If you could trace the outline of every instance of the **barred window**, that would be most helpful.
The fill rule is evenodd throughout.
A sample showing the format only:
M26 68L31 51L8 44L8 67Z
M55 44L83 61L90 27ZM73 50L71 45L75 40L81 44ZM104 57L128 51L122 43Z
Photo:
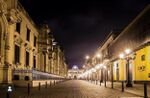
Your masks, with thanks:
M145 61L145 55L142 55L141 57L141 61Z
M15 45L15 49L14 54L15 52L14 57L14 62L15 64L19 63L20 53L20 47L17 45Z
M27 32L26 39L28 41L30 41L30 30L31 29L27 28Z
M34 47L36 47L36 43L37 39L35 35L34 37Z
M36 68L36 56L33 56L33 68Z
M29 53L30 52L26 51L26 66L29 66Z
M21 23L16 23L16 30L19 34L20 33Z

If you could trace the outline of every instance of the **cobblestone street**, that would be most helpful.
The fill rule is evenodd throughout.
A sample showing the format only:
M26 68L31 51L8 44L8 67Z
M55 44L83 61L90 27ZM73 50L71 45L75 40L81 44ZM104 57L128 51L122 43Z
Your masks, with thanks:
M35 90L31 90L31 94L29 96L25 95L21 95L17 98L131 98L131 97L135 98L139 98L139 96L132 94L124 92L123 94L120 90L114 90L113 88L113 90L109 88L105 88L104 86L98 86L88 82L80 80L69 80L71 81L62 82L54 86L50 87L47 88L47 89L43 87L41 90L42 91ZM13 98L15 97L10 97Z

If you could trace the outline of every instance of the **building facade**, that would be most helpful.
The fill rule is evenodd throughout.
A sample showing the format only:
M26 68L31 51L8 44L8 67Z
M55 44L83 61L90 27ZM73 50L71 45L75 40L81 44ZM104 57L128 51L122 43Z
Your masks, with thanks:
M63 52L59 53L56 53L55 49L53 45L53 39L54 39L48 27L48 25L44 24L41 26L37 27L37 26L33 21L25 10L19 2L18 0L1 0L0 3L0 33L0 76L0 83L13 83L13 81L17 81L21 80L28 81L43 79L53 78L51 74L56 74L57 77L62 78L66 76L67 66L65 62L64 56ZM53 54L57 54L57 55L62 58L55 61L60 62L56 67L54 64L54 58ZM57 66L59 66L57 73L54 72L54 68L55 70Z
M83 69L79 69L78 66L74 65L71 70L70 68L68 71L68 73L67 78L70 79L79 79L79 75L83 73L84 70Z
M110 35L109 35L103 43L97 50L95 54L90 58L92 62L91 64L92 68L88 69L82 76L86 76L86 78L104 81L102 80L113 81L126 81L126 86L128 87L132 87L132 84L136 82L150 81L150 32L150 22L149 18L150 16L150 5L148 5L129 25L124 29L121 31L111 31ZM101 57L97 57L96 55L97 53L101 54ZM85 64L89 65L88 63Z
M55 66L53 72L54 70L54 74L62 76L67 76L67 65L65 61L65 58L64 53L60 47L61 46L57 45L57 43L54 43L53 46L53 51L54 51L52 55L53 55L54 59L53 57L53 66Z

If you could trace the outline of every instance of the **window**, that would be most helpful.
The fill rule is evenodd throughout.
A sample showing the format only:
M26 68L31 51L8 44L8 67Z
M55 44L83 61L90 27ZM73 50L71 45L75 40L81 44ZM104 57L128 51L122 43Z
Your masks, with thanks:
M142 55L141 57L141 61L145 61L145 55Z
M28 81L30 79L29 76L25 76L24 79L24 80Z
M29 53L30 52L26 51L26 66L29 66Z
M27 28L27 33L26 40L29 41L30 41L30 30L31 29Z
M33 68L36 68L36 56L33 56Z
M16 23L16 30L19 34L20 33L20 29L21 23Z
M15 52L14 57L14 62L15 64L19 63L20 53L20 47L16 45L15 44L15 49L14 54Z
M19 75L14 75L13 78L13 80L19 80Z
M36 40L37 40L36 36L34 36L34 47L36 47Z
M46 55L47 54L43 53L44 59L43 57L44 61L44 71L46 71Z

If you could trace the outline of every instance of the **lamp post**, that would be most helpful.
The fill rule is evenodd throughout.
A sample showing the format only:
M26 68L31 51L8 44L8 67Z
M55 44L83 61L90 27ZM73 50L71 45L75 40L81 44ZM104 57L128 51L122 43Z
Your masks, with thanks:
M131 57L130 59L129 54L131 52L130 49L126 49L125 52L127 55L126 59L127 63L126 67L127 69L127 80L126 87L132 87L133 86L131 82L132 82L130 75L131 74L130 67L130 61Z
M107 74L105 73L107 73L106 68L106 66L102 66L104 67L104 70L105 74L104 72L105 78L105 88L106 86L106 78Z
M113 81L114 83L113 74L114 74L113 71L113 64L111 67L111 86L112 90L114 88Z
M100 80L102 84L103 82L103 67L101 67L101 80Z
M85 59L88 60L90 58L89 55L86 55Z
M100 86L103 81L103 68L101 64L100 71L100 75L101 73L99 80L100 78ZM96 59L97 63L100 63L100 59L102 58L102 55L98 53L96 55Z
M126 87L132 87L132 81L130 75L131 75L130 66L130 59L131 59L133 58L129 57L129 55L131 51L130 49L127 49L125 50L126 56L125 58L123 53L119 55L120 59L125 59L127 63L126 64L126 68L127 72L126 70L127 74L125 75L127 75L127 79L125 80L127 80Z
M124 54L123 53L119 55L119 57L122 61L124 58ZM122 92L124 92L124 81L122 81Z
M102 56L102 55L98 53L96 55L96 59L98 65L100 63L100 59ZM101 86L101 79L99 75L98 75L100 83ZM99 74L99 73L100 72L96 73Z

